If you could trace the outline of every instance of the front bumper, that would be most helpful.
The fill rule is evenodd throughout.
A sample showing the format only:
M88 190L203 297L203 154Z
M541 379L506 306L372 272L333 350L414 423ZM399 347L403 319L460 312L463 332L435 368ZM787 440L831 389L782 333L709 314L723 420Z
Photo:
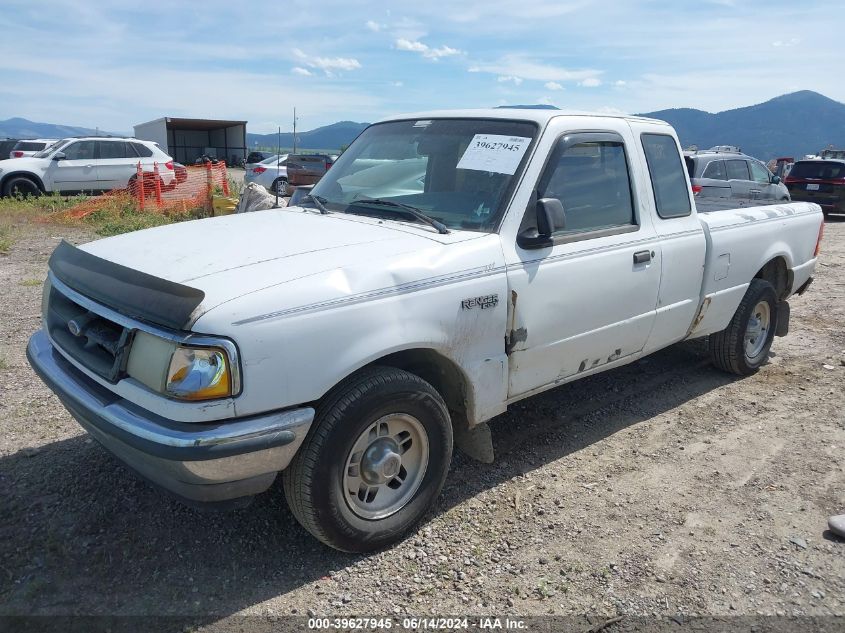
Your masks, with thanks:
M42 329L31 337L27 350L27 358L35 371L83 427L112 453L132 469L153 483L190 502L221 502L252 496L269 488L279 471L287 467L306 436L315 415L314 408L302 408L249 417L204 423L183 423L171 421L134 405L93 381L73 366L55 348Z

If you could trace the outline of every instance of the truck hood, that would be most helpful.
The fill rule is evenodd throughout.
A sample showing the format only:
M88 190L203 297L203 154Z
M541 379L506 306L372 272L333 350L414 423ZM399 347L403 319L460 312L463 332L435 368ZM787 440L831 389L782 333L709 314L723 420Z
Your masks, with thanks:
M479 233L456 231L442 235L425 226L386 221L360 216L337 214L321 215L313 211L294 207L206 219L163 226L104 239L81 246L82 250L101 258L144 273L200 290L206 295L192 317L194 321L205 312L236 298L290 282L353 266L380 267L383 262L410 253L440 251L449 244L479 238Z

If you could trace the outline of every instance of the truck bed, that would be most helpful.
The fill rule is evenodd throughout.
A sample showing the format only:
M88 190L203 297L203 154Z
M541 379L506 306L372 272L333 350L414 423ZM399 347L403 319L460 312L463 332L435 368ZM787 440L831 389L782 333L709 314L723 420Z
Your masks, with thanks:
M707 246L707 254L702 286L702 311L691 333L691 337L699 337L724 329L734 313L751 280L764 265L779 258L783 260L787 277L782 298L786 298L802 286L810 276L815 263L814 249L823 217L818 206L810 203L788 203L783 204L724 209L716 213L704 213L698 216L704 229Z

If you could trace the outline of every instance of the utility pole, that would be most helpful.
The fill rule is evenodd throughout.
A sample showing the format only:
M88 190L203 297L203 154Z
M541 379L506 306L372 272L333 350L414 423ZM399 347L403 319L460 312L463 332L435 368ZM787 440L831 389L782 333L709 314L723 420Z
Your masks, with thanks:
M292 151L295 155L296 151L296 123L297 119L296 114L296 109L294 106L293 111L293 149Z
M279 186L278 182L280 170L281 154L281 126L278 127L277 146L277 164L276 179L274 182L274 187L275 199L274 208L278 208L279 200Z

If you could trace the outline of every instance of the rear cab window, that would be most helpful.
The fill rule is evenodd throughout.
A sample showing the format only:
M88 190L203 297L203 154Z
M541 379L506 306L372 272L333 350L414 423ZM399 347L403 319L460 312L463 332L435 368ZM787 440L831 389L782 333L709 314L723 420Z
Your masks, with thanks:
M669 135L653 133L642 133L641 138L642 146L646 157L657 213L660 218L667 219L687 216L691 214L690 191L685 177L678 147L674 137Z

